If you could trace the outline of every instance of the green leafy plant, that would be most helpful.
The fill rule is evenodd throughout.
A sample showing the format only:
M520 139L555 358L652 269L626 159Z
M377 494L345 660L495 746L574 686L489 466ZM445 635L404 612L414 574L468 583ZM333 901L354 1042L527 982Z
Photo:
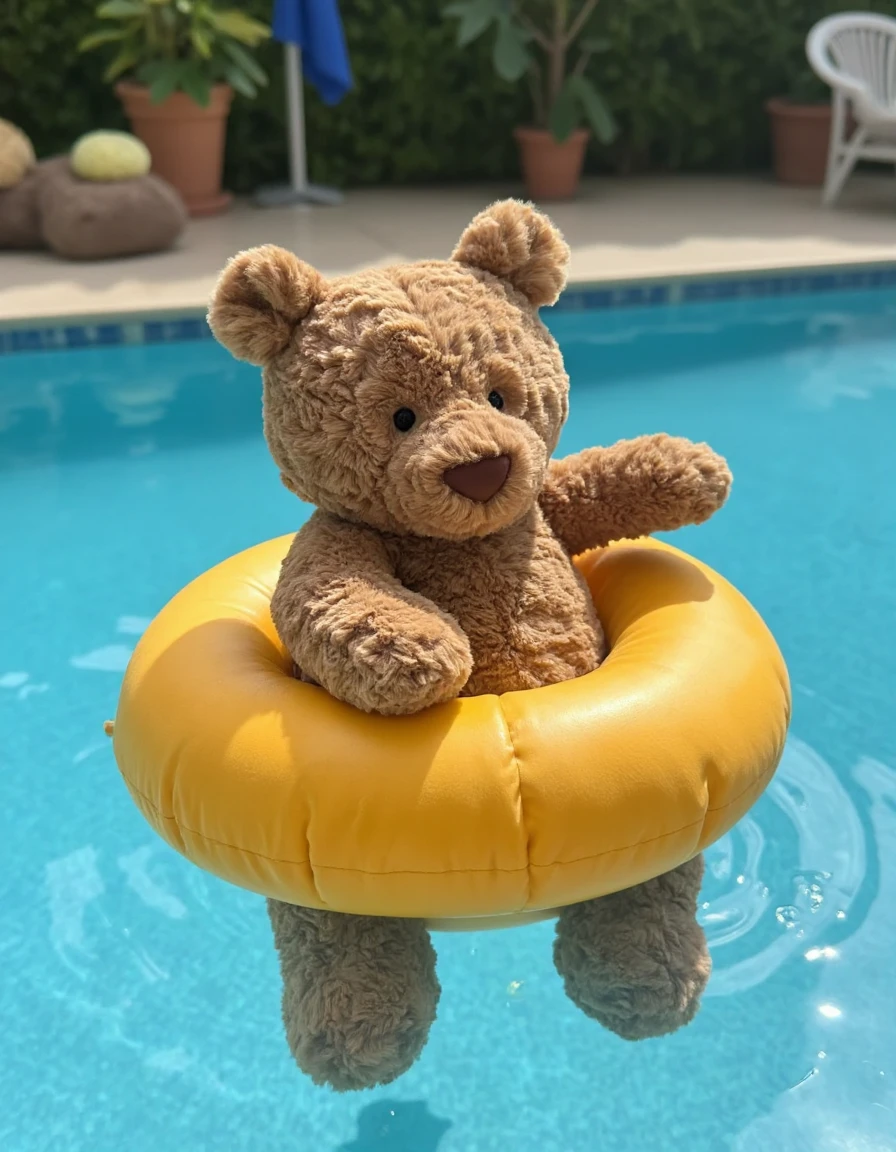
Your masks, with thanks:
M586 71L592 56L607 50L610 42L601 38L585 36L599 0L455 0L444 9L445 15L458 21L457 44L463 48L494 27L495 31L492 57L494 68L503 80L513 82L528 77L536 126L549 129L556 141L563 141L584 121L589 124L598 140L607 145L616 137L617 127L608 105Z
M806 65L806 32L821 15L845 8L842 0L602 0L587 35L605 35L611 46L593 60L594 76L621 129L614 145L592 149L586 165L591 172L737 172L766 170L769 163L770 138L765 103L772 96L792 95L793 80ZM511 130L532 117L526 83L509 84L492 69L493 41L487 34L458 52L455 22L446 20L434 0L338 0L357 88L333 110L310 96L305 105L310 177L319 183L356 186L470 181L497 182L516 177L519 162ZM98 69L85 66L100 56L76 54L78 41L97 26L90 0L0 0L0 115L26 129L41 157L68 150L81 133L99 125L129 129L120 105ZM253 54L272 81L254 100L237 100L228 119L226 186L242 193L281 178L287 163L286 103L279 45L269 39ZM218 0L262 21L270 19L272 0ZM862 0L861 9L893 13L893 0Z
M182 91L203 107L208 104L213 85L224 82L247 97L253 97L268 78L251 53L270 36L270 27L236 9L220 10L207 0L106 0L95 12L102 25L79 41L79 53L114 45L118 52L103 73L106 83L127 75L148 86L152 103L161 103L174 92Z

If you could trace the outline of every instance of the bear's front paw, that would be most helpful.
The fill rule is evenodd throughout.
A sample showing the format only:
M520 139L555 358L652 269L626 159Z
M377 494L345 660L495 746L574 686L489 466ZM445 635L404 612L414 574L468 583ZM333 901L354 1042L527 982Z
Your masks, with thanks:
M691 448L689 464L693 472L694 523L702 523L722 507L728 498L732 482L732 474L725 459L703 444L693 444Z
M472 656L468 640L459 630L429 628L422 636L397 633L370 635L356 650L353 665L354 676L347 677L343 699L366 711L395 715L413 714L436 704L456 698L472 672Z
M394 714L410 714L457 697L472 672L472 656L467 638L447 631L438 637L415 638L404 636L392 637L375 662L378 669L377 690L380 700L378 711Z
M653 475L658 488L678 510L678 522L672 527L703 523L726 503L732 482L732 474L725 459L704 443L694 443L686 439L663 435L654 438L652 446L655 453Z

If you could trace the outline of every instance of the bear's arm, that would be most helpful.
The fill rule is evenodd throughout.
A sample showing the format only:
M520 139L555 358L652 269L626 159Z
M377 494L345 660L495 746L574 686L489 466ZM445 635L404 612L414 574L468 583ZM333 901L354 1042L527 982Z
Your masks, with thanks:
M705 521L726 501L732 477L725 461L705 445L661 434L620 442L612 446L590 448L571 456L552 461L541 499L542 510L555 533L572 555L622 539L632 539Z
M283 643L302 672L334 696L366 712L408 714L457 696L471 673L472 663L469 641L455 620L427 599L406 589L394 576L383 541L376 531L317 511L297 535L283 564L271 606L272 618Z

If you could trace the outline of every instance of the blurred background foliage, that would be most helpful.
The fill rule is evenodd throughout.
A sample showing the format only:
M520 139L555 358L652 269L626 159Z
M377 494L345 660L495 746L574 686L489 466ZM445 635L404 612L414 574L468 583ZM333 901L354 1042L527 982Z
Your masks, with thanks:
M619 136L610 148L591 144L589 171L740 171L767 165L769 145L763 102L774 95L825 99L825 92L812 85L802 46L809 27L824 14L843 9L843 0L600 0L591 28L612 46L594 60L592 73L620 125ZM325 108L309 90L306 111L311 176L314 180L342 185L443 182L515 178L518 166L510 130L529 115L526 84L509 85L494 75L488 36L460 51L455 45L456 23L443 17L439 0L340 0L356 88L337 108ZM126 127L115 96L102 80L103 59L77 55L75 45L94 25L94 0L0 0L0 114L28 132L41 156L68 149L81 133L96 127ZM254 103L237 97L230 121L226 183L239 193L286 175L286 150L280 45L269 43L258 54L272 81ZM242 0L238 6L259 19L270 20L271 0ZM893 4L862 0L866 10L892 11Z

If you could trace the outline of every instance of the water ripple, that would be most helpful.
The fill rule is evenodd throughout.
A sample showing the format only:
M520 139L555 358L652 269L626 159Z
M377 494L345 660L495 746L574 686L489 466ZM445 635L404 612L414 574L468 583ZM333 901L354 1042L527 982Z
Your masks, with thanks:
M780 768L760 802L730 833L708 850L704 903L700 915L713 953L714 971L706 995L727 996L761 984L793 954L809 950L834 922L845 919L862 884L866 867L865 833L854 802L832 767L804 742L789 740Z
M896 905L896 867L891 853L879 854L875 897L848 939L840 941L837 947L809 947L805 959L821 964L811 1004L796 1007L795 1021L803 1033L802 1048L807 1070L800 1081L778 1095L771 1109L752 1120L732 1142L733 1152L761 1152L773 1148L804 1148L819 1152L883 1152L894 1147L896 1107L896 1058L891 1037L896 1016L888 983L894 944L892 908ZM878 761L862 757L851 776L867 796L871 835L877 848L896 842L896 772ZM827 963L840 953L841 963Z

